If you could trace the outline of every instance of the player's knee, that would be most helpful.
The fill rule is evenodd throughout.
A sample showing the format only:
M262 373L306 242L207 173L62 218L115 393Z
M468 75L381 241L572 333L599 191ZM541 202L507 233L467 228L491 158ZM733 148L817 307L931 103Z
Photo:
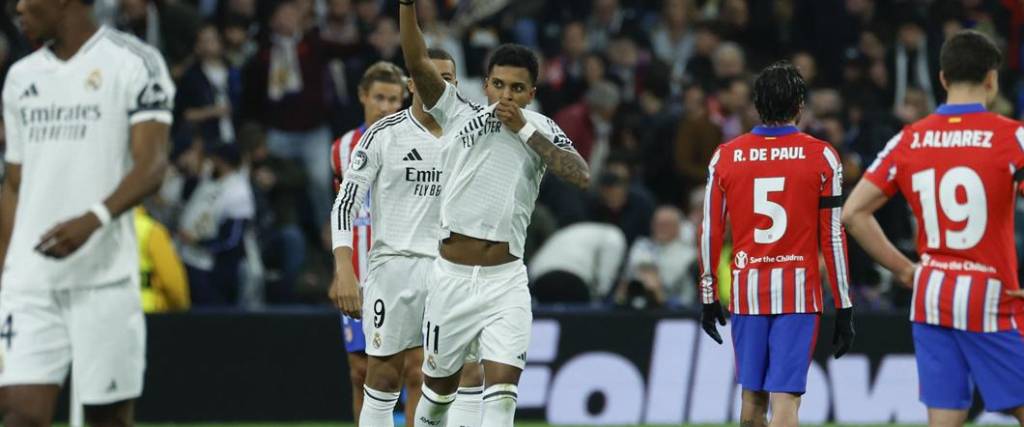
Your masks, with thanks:
M466 363L461 373L460 386L465 387L478 387L483 385L483 374L482 376L480 365L476 363Z
M128 403L121 403L117 404L100 406L90 406L85 408L85 418L90 427L129 427L133 425L132 406Z
M49 425L50 421L50 415L40 411L31 411L26 408L4 408L3 423L5 427L45 427Z
M443 378L435 378L427 376L423 376L423 384L425 388L428 388L434 392L441 395L448 395L455 394L457 391L459 383L459 376L454 376Z

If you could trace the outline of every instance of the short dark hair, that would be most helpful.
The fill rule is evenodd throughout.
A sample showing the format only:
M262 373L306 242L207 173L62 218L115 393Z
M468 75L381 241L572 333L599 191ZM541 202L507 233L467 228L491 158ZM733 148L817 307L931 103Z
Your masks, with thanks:
M997 69L1001 66L1003 58L1002 53L991 39L982 33L972 30L964 30L958 32L945 42L941 50L940 57L941 69L947 84L960 83L972 83L979 84L983 82L988 72Z
M395 84L404 87L405 81L405 74L398 66L392 63L384 61L380 61L370 66L365 72L358 86L359 90L364 93L369 91L372 85L378 82L388 84Z
M453 64L453 68L457 68L457 64L454 58L451 54L444 50L439 48L429 48L427 52L428 58L432 60L439 60L448 61Z
M762 122L766 124L779 124L793 121L798 115L807 97L807 86L798 69L788 61L778 61L765 68L757 77L754 84L754 103Z
M539 60L536 54L531 50L525 46L516 44L503 44L491 53L487 68L489 76L496 66L504 66L524 68L530 73L531 83L536 84L539 73Z

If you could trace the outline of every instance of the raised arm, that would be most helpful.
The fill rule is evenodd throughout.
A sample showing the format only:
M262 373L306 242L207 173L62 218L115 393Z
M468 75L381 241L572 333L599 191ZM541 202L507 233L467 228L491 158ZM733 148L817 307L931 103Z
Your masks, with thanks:
M399 0L400 5L400 30L401 44L405 62L409 72L416 86L416 90L426 109L432 109L444 93L447 84L429 58L426 43L419 25L416 13L415 0Z

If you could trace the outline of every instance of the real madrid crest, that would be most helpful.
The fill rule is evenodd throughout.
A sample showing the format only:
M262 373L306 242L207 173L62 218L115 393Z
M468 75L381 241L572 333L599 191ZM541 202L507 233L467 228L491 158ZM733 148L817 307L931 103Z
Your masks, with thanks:
M85 87L90 90L95 91L101 88L102 82L102 74L100 69L95 69L90 73L85 81Z
M434 355L428 355L427 362L428 366L433 370L437 369L436 361Z
M376 332L375 331L372 342L374 347L374 348L378 349L381 347L382 343L382 338L380 334Z

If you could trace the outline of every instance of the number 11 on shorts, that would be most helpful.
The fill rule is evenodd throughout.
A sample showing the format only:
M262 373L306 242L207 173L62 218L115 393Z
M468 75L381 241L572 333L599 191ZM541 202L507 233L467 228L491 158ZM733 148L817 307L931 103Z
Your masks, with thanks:
M432 325L432 323L428 321L424 344L424 350L427 351L430 349L431 339L431 329L433 326L433 353L436 354L438 353L439 329L439 325Z

